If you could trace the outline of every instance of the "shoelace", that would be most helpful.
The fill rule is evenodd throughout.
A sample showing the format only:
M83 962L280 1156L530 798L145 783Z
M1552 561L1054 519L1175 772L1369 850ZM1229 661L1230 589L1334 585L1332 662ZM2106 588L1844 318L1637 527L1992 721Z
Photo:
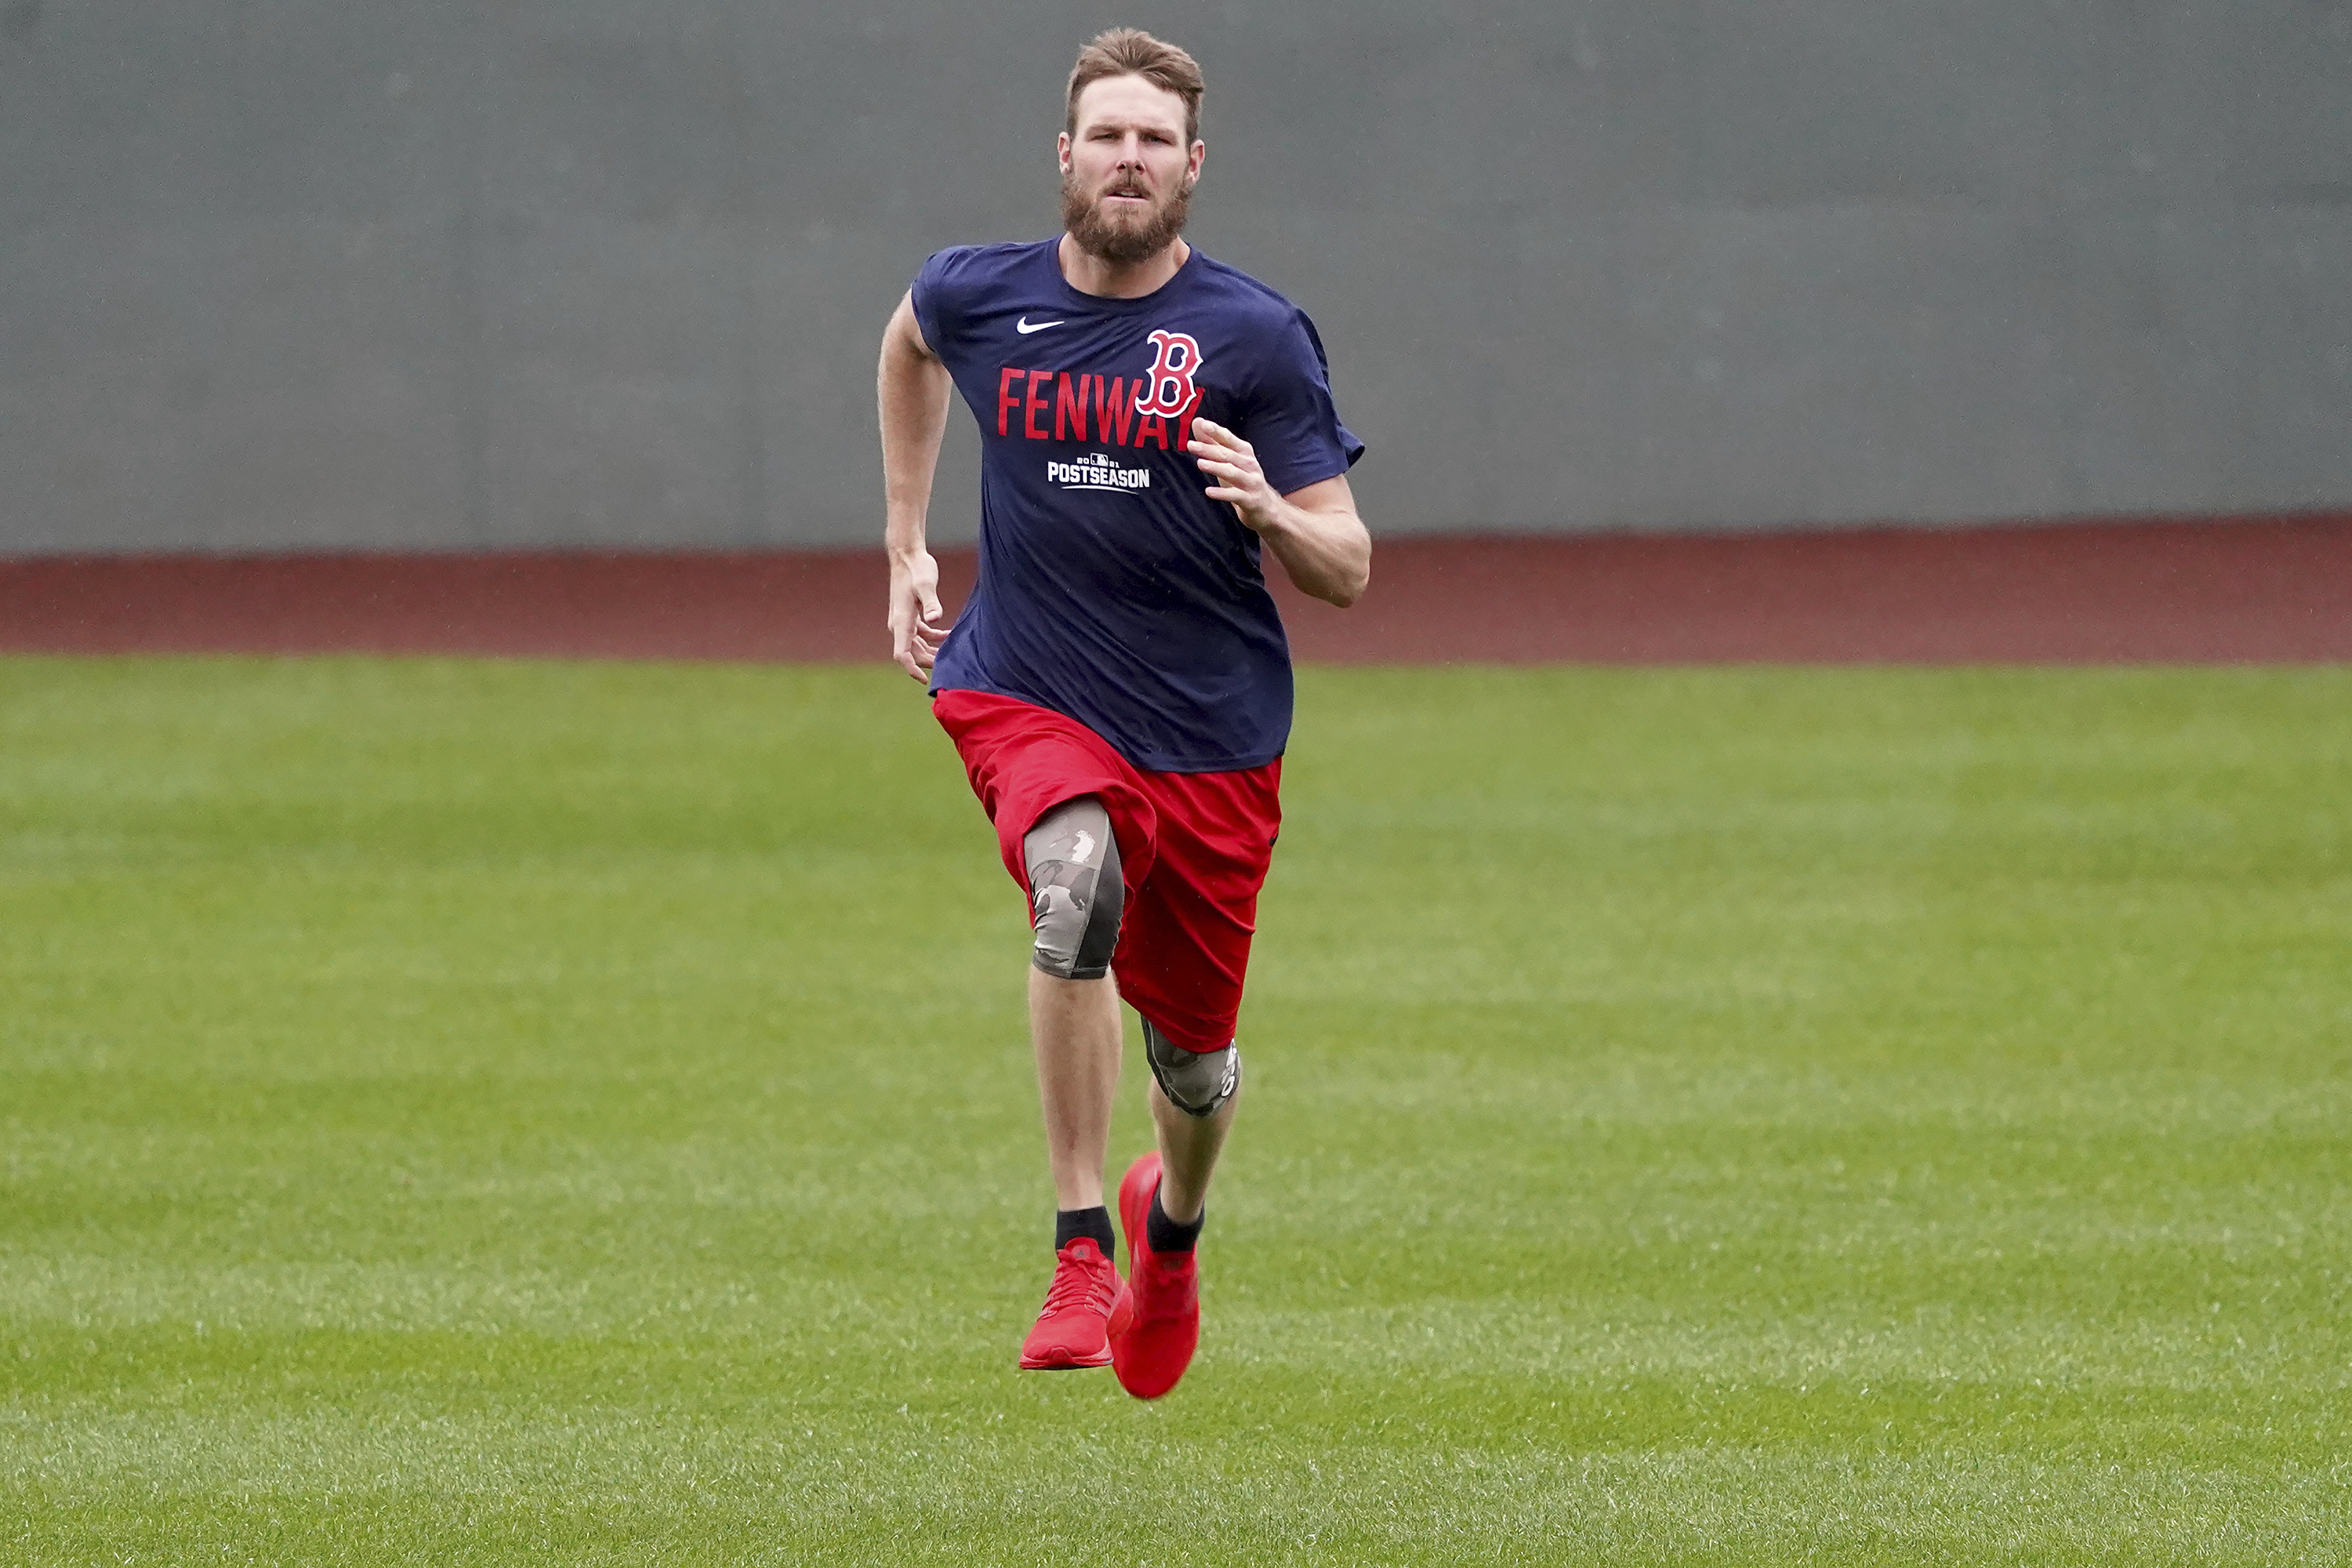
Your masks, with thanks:
M1067 1310L1083 1309L1108 1313L1116 1300L1116 1282L1097 1278L1095 1269L1073 1258L1058 1261L1040 1317L1049 1317Z

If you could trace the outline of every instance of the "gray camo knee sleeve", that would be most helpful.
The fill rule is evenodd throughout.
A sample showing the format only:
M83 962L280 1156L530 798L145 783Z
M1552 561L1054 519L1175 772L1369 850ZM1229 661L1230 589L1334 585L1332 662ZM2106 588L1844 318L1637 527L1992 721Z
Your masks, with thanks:
M1237 1043L1230 1043L1222 1050L1197 1054L1170 1040L1147 1017L1142 1023L1148 1063L1163 1093L1179 1110L1198 1120L1213 1116L1229 1101L1238 1088L1241 1070Z
M1117 943L1123 905L1123 880L1118 848L1107 812L1096 796L1086 796L1054 807L1024 835L1024 848L1032 895L1034 968L1063 979L1095 979L1106 975Z

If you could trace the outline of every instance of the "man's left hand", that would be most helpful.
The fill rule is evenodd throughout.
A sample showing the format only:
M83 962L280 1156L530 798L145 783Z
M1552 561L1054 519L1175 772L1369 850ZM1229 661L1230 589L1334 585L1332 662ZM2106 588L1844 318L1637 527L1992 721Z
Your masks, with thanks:
M1275 522L1284 503L1266 479L1250 444L1233 432L1202 416L1192 420L1192 438L1187 445L1203 473L1215 481L1204 491L1209 499L1232 504L1243 524L1260 532Z

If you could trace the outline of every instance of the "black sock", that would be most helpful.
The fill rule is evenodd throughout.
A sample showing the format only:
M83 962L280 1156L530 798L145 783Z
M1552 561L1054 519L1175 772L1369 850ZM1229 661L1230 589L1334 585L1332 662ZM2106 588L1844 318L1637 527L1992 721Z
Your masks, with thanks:
M1169 1218L1160 1205L1159 1191L1156 1185L1147 1219L1147 1235L1149 1248L1155 1253L1193 1251L1205 1221L1205 1210L1190 1224L1180 1225Z
M1056 1211L1055 1248L1057 1253L1073 1240L1084 1237L1095 1239L1106 1259L1115 1258L1115 1235L1108 1206L1098 1205L1091 1208Z

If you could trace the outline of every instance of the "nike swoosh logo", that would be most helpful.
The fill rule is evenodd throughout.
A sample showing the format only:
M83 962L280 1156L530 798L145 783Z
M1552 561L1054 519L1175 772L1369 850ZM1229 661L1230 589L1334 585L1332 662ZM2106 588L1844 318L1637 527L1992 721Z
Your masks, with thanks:
M1016 331L1022 334L1025 335L1066 323L1060 320L1030 323L1024 314L1016 321Z

